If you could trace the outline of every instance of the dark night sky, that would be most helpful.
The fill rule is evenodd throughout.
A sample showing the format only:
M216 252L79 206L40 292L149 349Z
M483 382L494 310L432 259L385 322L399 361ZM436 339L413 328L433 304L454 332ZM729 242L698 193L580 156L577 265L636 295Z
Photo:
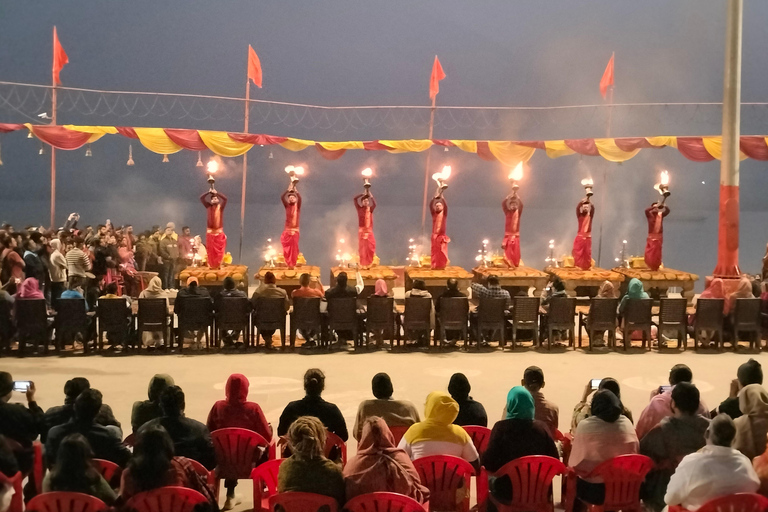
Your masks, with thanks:
M325 105L428 105L427 86L432 59L438 54L449 77L441 83L438 105L497 106L533 106L601 103L597 84L611 52L616 51L616 102L719 102L722 98L725 0L691 0L626 2L552 0L541 2L431 0L382 2L327 0L320 2L233 0L214 2L200 0L130 1L41 0L34 2L0 2L0 80L47 84L50 80L51 29L55 23L71 61L61 74L64 84L71 87L243 96L247 44L252 44L262 60L265 88L252 90L253 98ZM588 174L609 176L607 187L597 187L596 204L605 215L602 265L608 267L622 238L629 239L632 251L640 254L646 237L642 209L656 197L651 188L661 167L670 168L673 180L672 213L666 224L665 262L668 266L708 274L716 259L718 162L700 164L687 161L673 149L645 151L620 167L597 159L570 157L552 160L539 153L531 161L522 191L526 206L522 231L523 259L531 266L542 266L548 238L556 238L559 252L568 252L576 227L573 210L581 192L578 181ZM361 187L357 174L363 165L376 166L377 236L382 262L403 261L409 235L418 234L425 155L397 155L349 152L338 161L323 161L313 150L297 153L256 148L250 155L245 254L254 268L263 240L280 234L283 214L278 197L286 181L281 169L289 163L306 163L310 174L301 184L304 200L302 248L310 261L328 267L339 234L356 228L351 196ZM86 159L83 150L59 154L59 221L74 209L88 222L131 222L139 228L172 220L204 229L203 207L194 201L205 186L192 153L172 155L168 165L133 141L135 167L126 167L128 140L113 136L93 145L94 158ZM473 254L483 236L499 243L503 224L499 204L506 192L505 168L470 155L432 150L433 165L453 164L457 172L446 195L451 205L449 254L456 263L470 268ZM47 222L50 160L37 156L37 143L15 133L2 138L0 217L17 225ZM547 139L605 136L604 109L503 117L491 128L438 126L435 138ZM615 109L611 135L623 136L717 134L720 130L719 107L684 109ZM768 234L765 164L749 160L742 162L742 266L756 273ZM764 102L768 65L768 2L745 2L743 93L744 102ZM427 137L423 125L339 130L261 123L250 130L322 140ZM242 121L193 123L174 119L68 115L59 123L108 124L242 130ZM237 255L240 159L233 159L218 186L232 198L225 218L232 252ZM766 134L764 109L744 107L743 134ZM0 122L29 120L0 104Z

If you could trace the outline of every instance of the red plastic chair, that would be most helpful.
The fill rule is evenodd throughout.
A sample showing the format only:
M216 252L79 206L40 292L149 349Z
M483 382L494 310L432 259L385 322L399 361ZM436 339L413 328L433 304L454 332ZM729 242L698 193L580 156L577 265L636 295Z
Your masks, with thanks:
M296 492L286 492L277 494L269 498L270 511L275 512L317 512L323 507L327 507L326 512L338 512L338 506L335 499L327 496L312 493Z
M617 456L605 461L595 468L586 478L601 478L605 484L605 500L602 506L584 502L588 507L590 512L601 512L605 510L621 510L625 512L641 512L642 508L639 495L641 486L648 472L653 468L654 464L650 458L639 454ZM576 500L576 485L577 477L573 469L569 467L565 505L565 511L572 511Z
M348 501L344 507L347 512L425 512L424 506L412 498L404 495L390 492L376 492L357 496Z
M395 440L395 445L397 446L407 431L411 427L395 426L388 426Z
M171 486L167 486L137 494L128 500L125 505L126 509L138 512L192 512L195 506L199 504L208 502L205 496L195 490L183 487Z
M331 432L326 430L326 440L324 452L325 456L330 458L333 448L337 448L341 455L342 468L346 465L347 459L347 450L346 443L340 437L335 434Z
M420 476L421 483L430 490L429 508L433 510L460 512L469 512L469 489L471 478L474 474L474 470L468 462L458 457L446 455L424 457L414 460L413 463ZM457 490L463 486L466 490L465 498L457 503Z
M0 473L0 485L4 486L7 485L14 489L14 494L11 499L11 502L8 509L8 512L23 512L24 508L23 495L23 488L22 484L24 477L21 472L18 472L11 477L7 477L2 473Z
M768 509L768 498L758 494L746 493L738 493L736 494L723 496L710 500L700 507L697 511L706 512L762 512ZM669 512L687 512L687 510L677 505L669 506Z
M23 475L31 477L35 487L36 494L42 494L42 483L45 472L45 467L43 461L43 444L39 441L34 441L32 444L33 465L30 474ZM28 449L24 448L21 444L14 440L6 437L6 441L11 449L15 454L28 453Z
M215 496L218 500L219 492L219 487L215 471L210 471L204 466L199 462L193 459L187 459L188 463L191 465L195 472L205 478L208 485L214 493Z
M277 482L279 467L285 459L271 460L261 464L251 471L251 478L253 486L253 498L254 512L269 512L270 509L269 498L277 494Z
M563 474L567 471L567 467L559 460L548 456L526 456L512 461L501 467L493 476L497 477L508 476L512 486L512 504L504 504L495 499L487 490L486 483L485 495L480 495L482 490L478 489L478 503L484 503L486 497L492 501L499 512L553 512L553 505L551 498L552 482L555 476ZM481 478L487 482L487 476L481 473Z
M119 480L122 470L116 463L102 459L93 459L94 466L98 469L104 479L114 487L115 480L119 484Z
M229 479L236 480L249 478L253 469L259 462L262 456L261 448L267 451L269 458L275 458L275 447L259 434L253 431L241 428L225 428L212 431L211 435L215 450L217 463L216 474L217 479Z
M474 425L469 426L463 426L464 430L469 434L478 453L482 457L488 446L491 434L491 430L486 427Z
M48 492L36 496L29 501L25 509L30 512L99 512L107 510L108 506L104 502L97 498L86 494L73 492Z

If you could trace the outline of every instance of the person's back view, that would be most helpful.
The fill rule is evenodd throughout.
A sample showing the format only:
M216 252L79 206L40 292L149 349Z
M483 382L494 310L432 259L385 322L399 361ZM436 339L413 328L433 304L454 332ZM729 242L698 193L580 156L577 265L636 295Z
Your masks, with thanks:
M162 412L162 416L146 423L139 429L138 434L151 427L160 426L164 427L173 442L175 454L195 460L210 470L215 469L215 454L211 437L207 427L198 421L185 417L185 396L180 387L174 385L165 389L160 397L160 405Z
M372 378L372 389L375 399L364 400L359 406L353 431L354 439L361 440L363 425L368 418L376 416L382 418L388 427L408 427L421 420L418 412L412 402L392 399L393 387L389 374L379 373Z
M278 493L293 492L307 492L329 496L335 498L340 506L345 502L345 485L341 469L338 465L324 456L323 452L326 439L326 433L323 425L317 418L306 416L298 417L291 425L287 433L289 446L293 454L283 461L279 469L277 487Z
M450 455L462 458L473 465L475 469L479 469L478 453L470 437L464 429L453 423L459 410L458 404L449 396L442 392L434 391L427 396L425 408L425 420L411 426L401 440L398 447L405 450L412 460L433 455Z
M759 487L760 482L748 458L731 447L736 433L736 428L728 415L720 414L712 420L707 433L707 445L702 449L683 458L669 482L664 500L668 506L679 505L685 510L694 511L712 499L737 493L755 493Z
M156 374L150 381L148 388L148 400L138 401L133 404L131 418L132 431L135 433L143 424L162 415L160 408L159 401L161 393L168 387L174 385L174 380L170 375L164 374Z
M475 425L487 427L488 423L486 410L482 404L472 399L469 394L471 390L471 386L466 376L461 373L456 373L451 376L448 387L448 391L453 399L459 404L459 411L453 424L464 426Z
M86 438L78 432L65 437L59 447L56 460L51 471L46 474L42 483L43 492L61 491L66 492L76 492L91 495L110 505L117 499L115 494L93 463L93 454Z
M326 429L340 437L343 441L347 441L349 436L344 418L337 406L324 400L321 396L325 386L325 375L321 370L314 368L307 370L304 376L304 387L306 394L304 398L289 403L281 414L277 433L281 436L287 434L290 426L296 419L302 416L311 416L319 419Z
M363 424L361 437L356 455L350 459L344 468L347 501L359 495L377 492L392 492L408 496L422 503L429 499L429 490L421 484L419 475L408 455L403 450L396 447L394 436L383 419L375 416L366 419Z
M207 421L207 428L212 432L219 429L228 428L242 428L256 432L268 441L272 440L272 430L265 417L260 406L254 402L247 401L249 382L243 374L232 374L228 379L226 385L226 399L217 401L209 413ZM234 491L238 481L226 479L225 484L227 491L226 501L222 510L229 510L237 504Z
M766 451L766 437L768 433L768 393L760 384L750 384L741 389L739 393L739 406L743 415L733 421L736 428L736 434L733 446L751 460Z

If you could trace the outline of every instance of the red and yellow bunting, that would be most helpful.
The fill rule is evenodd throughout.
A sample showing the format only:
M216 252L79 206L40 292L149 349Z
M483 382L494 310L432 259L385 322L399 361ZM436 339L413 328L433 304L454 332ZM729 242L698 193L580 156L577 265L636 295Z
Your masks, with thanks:
M278 136L217 131L184 129L63 125L41 125L0 123L0 133L26 130L45 143L62 150L73 150L96 141L105 135L120 135L138 140L144 147L158 154L172 154L185 149L194 151L209 150L220 156L233 157L242 155L256 145L263 146L277 145L294 152L314 147L322 157L331 160L338 159L348 150L385 151L392 153L422 152L433 146L454 147L469 153L474 153L484 160L500 162L511 167L522 161L526 162L539 150L552 159L570 155L599 156L611 162L624 162L634 157L641 149L675 148L690 161L703 162L721 159L722 143L720 136L703 137L699 136L687 137L664 136L532 141L501 141L422 139L324 142ZM741 159L750 158L764 161L768 160L768 136L741 136Z

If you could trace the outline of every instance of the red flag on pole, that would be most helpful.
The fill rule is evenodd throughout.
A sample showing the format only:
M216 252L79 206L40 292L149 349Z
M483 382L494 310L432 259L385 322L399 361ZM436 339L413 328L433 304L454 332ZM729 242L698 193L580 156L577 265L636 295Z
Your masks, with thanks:
M56 28L54 25L53 32L53 58L52 77L54 85L61 85L60 74L61 69L69 62L67 54L60 43L57 34Z
M614 85L614 52L612 55L609 61L602 77L600 81L600 91L603 98L605 100L608 88Z
M429 95L431 99L435 99L437 94L439 93L439 81L447 77L444 72L440 62L436 55L435 58L431 74L430 82Z
M262 70L260 61L254 49L249 44L248 71L248 79L252 80L254 84L260 88L262 87Z

